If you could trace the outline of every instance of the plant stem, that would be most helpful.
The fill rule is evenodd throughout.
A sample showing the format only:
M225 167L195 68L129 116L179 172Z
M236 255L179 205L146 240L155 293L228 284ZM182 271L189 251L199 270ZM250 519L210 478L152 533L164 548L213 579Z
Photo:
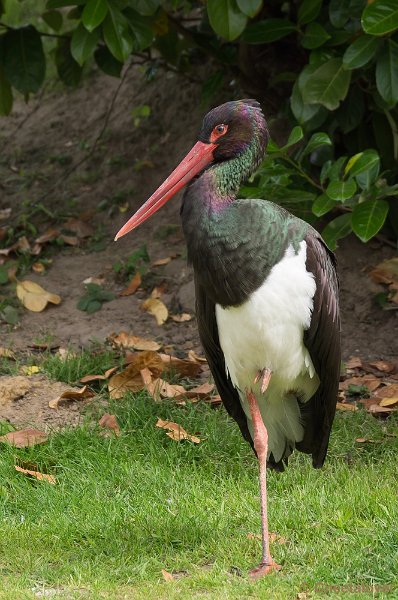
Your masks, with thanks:
M398 159L398 129L397 124L390 112L387 108L384 112L387 119L391 128L393 138L394 156L394 160L397 161Z

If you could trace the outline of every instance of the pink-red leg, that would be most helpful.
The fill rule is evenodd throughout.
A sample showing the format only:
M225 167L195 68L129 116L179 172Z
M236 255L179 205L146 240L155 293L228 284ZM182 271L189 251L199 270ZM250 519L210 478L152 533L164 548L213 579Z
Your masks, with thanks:
M280 570L281 566L274 562L270 553L268 524L267 509L266 468L267 470L268 437L268 433L263 421L256 397L251 390L246 390L246 393L252 418L254 434L254 440L253 440L259 463L259 474L262 532L262 557L259 566L250 571L250 577L257 579L269 573L274 570ZM267 384L268 385L271 373L269 373ZM261 375L263 378L263 371Z

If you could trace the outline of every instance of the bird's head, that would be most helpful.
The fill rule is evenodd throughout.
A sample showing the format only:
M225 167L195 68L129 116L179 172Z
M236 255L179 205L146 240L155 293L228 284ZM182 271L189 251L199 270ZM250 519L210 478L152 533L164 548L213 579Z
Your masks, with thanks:
M250 170L254 170L262 159L269 138L266 122L259 103L255 100L245 99L246 100L231 101L214 108L205 117L196 143L191 150L164 182L117 233L115 241L138 226L153 214L190 181L211 165L245 156L249 156L248 165Z

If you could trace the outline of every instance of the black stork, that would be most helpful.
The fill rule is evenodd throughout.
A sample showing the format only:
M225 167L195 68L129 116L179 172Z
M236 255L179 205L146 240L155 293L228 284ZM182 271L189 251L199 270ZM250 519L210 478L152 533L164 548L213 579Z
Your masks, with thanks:
M340 361L340 334L337 278L334 258L317 231L308 224L272 202L254 199L237 199L238 188L256 169L264 155L269 136L266 122L258 101L245 99L226 103L210 111L205 117L196 144L166 180L118 232L116 240L141 224L189 182L182 201L181 217L188 250L188 259L193 264L196 292L196 313L201 342L220 395L229 414L236 420L245 439L252 445L259 462L262 533L262 560L250 574L256 578L281 568L273 560L270 553L267 515L266 466L282 471L294 448L312 455L313 467L320 468L324 463L336 406Z

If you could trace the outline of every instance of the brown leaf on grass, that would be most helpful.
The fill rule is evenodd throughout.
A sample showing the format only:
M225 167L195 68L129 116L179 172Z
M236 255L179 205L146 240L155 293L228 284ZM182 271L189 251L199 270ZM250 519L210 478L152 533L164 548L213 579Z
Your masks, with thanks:
M203 384L183 392L180 397L176 397L176 400L179 401L185 398L196 401L203 400L211 402L212 398L211 393L215 388L215 384L205 383Z
M120 427L117 421L117 419L115 415L107 413L105 413L101 418L98 423L100 427L109 429L113 431L116 436L120 436L121 432L120 431Z
M48 303L58 304L62 301L59 295L50 293L34 282L29 280L25 280L17 283L16 289L18 298L27 309L34 312L41 312L46 307Z
M378 404L373 404L369 406L368 411L370 413L374 416L379 417L384 417L388 416L392 411L393 413L395 409L390 407L385 407L381 406Z
M354 357L350 357L346 363L346 367L349 369L361 368L362 367L362 363L361 358L353 356Z
M30 476L34 477L39 480L44 480L54 485L56 484L56 480L54 476L36 471L22 468L17 465L14 465L15 470L24 474L30 475Z
M397 396L398 396L398 384L391 384L382 387L375 392L375 395L380 398L391 398Z
M146 368L150 369L153 374L160 375L164 369L164 364L159 355L155 352L148 351L126 355L126 362L128 358L129 363L126 369L112 376L108 384L109 393L112 399L117 399L121 398L128 392L136 392L142 390L144 386L140 372Z
M357 411L358 409L356 405L354 404L347 403L337 402L336 407L337 410L348 411Z
M385 397L379 402L379 406L392 408L394 407L398 407L398 396L395 396L391 397Z
M142 380L146 388L155 401L158 401L163 398L173 398L180 395L185 393L185 389L183 386L172 384L170 384L166 381L160 378L152 379L152 375L149 369L145 368L146 369L141 370L141 374Z
M31 248L30 244L26 236L21 236L18 240L14 246L14 248L19 250L23 252L29 252Z
M78 237L76 236L71 236L63 234L62 233L59 237L66 245L75 246L79 246L80 242Z
M150 340L135 336L124 331L121 331L119 334L113 333L107 338L116 346L126 348L132 348L137 350L156 351L161 348L161 344L153 340Z
M189 360L179 359L173 356L161 353L160 355L161 359L167 367L167 368L177 372L183 377L196 377L202 370L201 364L193 362Z
M200 356L193 351L194 350L189 350L188 355L188 359L193 362L205 364L203 363L207 363L207 359L204 357Z
M369 391L373 391L377 389L381 384L381 380L371 375L366 374L361 376L348 378L339 384L339 389L344 391L348 390L349 386L352 385L359 386L363 386L367 387Z
M47 441L48 437L45 433L36 429L30 428L25 429L17 431L13 431L1 436L0 437L0 441L10 444L19 448L29 447L34 445L43 443Z
M172 315L170 317L173 321L178 323L190 321L193 319L193 315L186 313L180 313L182 314Z
M367 438L357 438L354 440L358 443L362 443L360 444L367 443L375 443L375 440Z
M174 576L169 572L163 569L161 571L163 578L166 582L169 582L174 581Z
M142 280L140 272L136 272L134 276L130 282L128 286L119 293L119 296L128 296L134 294L137 290L141 284Z
M161 354L153 351L143 351L141 352L136 352L126 353L125 360L125 364L136 370L137 374L140 374L140 371L145 368L149 368L154 376L158 376L164 371L166 367Z
M168 317L168 310L164 303L161 300L153 298L149 298L143 302L141 306L142 309L147 312L154 315L159 326L163 325L166 321Z
M199 438L190 434L183 428L179 424L169 421L165 421L159 418L155 426L164 429L169 430L169 432L165 434L172 439L176 441L188 440L193 442L197 444L201 442Z
M13 351L7 348L1 347L0 348L0 357L9 359L16 360L16 357Z
M87 375L83 377L79 380L81 384L82 383L88 383L94 381L96 381L105 380L109 378L111 374L113 374L118 368L117 366L109 369L102 375Z
M53 240L59 236L59 230L54 228L53 228L46 230L46 232L37 238L36 237L35 243L41 245Z
M60 403L71 400L73 401L80 400L93 397L95 394L86 386L82 387L84 388L78 389L72 389L64 391L61 395L54 399L49 401L49 407L53 409L57 409Z

